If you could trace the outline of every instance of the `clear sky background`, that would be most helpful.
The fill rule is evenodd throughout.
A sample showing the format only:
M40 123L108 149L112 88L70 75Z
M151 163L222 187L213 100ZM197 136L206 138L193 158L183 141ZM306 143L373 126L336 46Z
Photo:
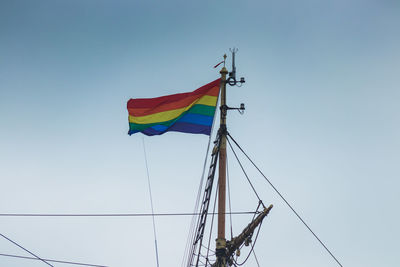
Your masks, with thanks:
M100 0L37 1L1 0L0 8L0 213L149 213L150 205L142 141L146 144L155 212L192 212L208 141L208 136L171 133L154 137L128 136L127 99L138 97L152 97L193 90L219 77L219 69L212 68L231 47L238 47L237 62L238 76L247 77L244 87L228 87L228 105L235 106L246 103L246 114L229 113L228 126L230 132L343 264L348 267L399 266L400 217L397 210L400 200L400 2L395 0L275 1L107 1ZM0 220L0 232L42 257L114 266L156 266L151 218L20 218L2 216ZM254 169L250 173L263 202L275 206L265 221L255 250L261 266L298 267L338 266ZM181 266L191 217L156 217L160 266ZM229 154L233 211L253 210L258 202ZM45 266L44 263L0 256L0 266ZM4 239L0 239L0 253L23 255L28 254ZM234 231L238 234L251 218L237 215L234 219ZM247 266L257 266L252 257Z

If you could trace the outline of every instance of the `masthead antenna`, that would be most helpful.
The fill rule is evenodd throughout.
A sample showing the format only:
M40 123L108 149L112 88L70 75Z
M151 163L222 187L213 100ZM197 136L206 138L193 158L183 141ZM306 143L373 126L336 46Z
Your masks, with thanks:
M236 72L235 59L235 55L238 50L237 48L233 48L229 50L232 54L232 70L233 71L229 72L229 77L226 82L231 86L237 85L240 86L244 83L245 83L245 80L242 76L238 82L236 79Z
M229 78L231 78L232 77L235 81L236 79L236 73L235 58L235 54L238 50L237 48L233 48L231 49L231 48L229 49L232 54L232 70L229 74Z

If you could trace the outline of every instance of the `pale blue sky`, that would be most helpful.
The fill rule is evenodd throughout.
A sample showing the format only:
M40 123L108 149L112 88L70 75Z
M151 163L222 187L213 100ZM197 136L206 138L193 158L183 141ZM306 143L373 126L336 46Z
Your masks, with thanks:
M149 212L150 208L141 135L128 136L126 101L132 97L151 97L193 90L219 77L219 71L212 68L231 47L238 47L237 62L238 75L246 77L246 84L240 88L228 88L228 104L233 106L246 103L246 113L242 116L233 111L228 118L229 130L346 267L399 266L400 218L397 211L400 200L400 106L400 3L394 0L306 1L81 1L4 1L0 3L0 177L2 192L0 196L0 213L116 213ZM0 232L25 246L42 257L118 266L155 266L151 218L0 218ZM208 140L207 136L168 133L158 137L145 137L156 212L192 212ZM264 202L276 205L264 224L256 249L261 266L338 266L260 177L254 176L254 181ZM190 217L156 219L161 266L180 266L183 255ZM230 155L233 210L253 210L257 203ZM0 257L0 266L44 266L43 263ZM0 239L0 253L27 255L10 243ZM250 218L238 216L233 229L238 233ZM248 266L257 266L252 258Z

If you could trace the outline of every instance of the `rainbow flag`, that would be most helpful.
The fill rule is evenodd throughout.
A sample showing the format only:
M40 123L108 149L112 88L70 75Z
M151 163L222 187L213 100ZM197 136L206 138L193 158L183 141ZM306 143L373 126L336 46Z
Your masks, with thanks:
M130 99L127 104L129 115L129 135L139 132L149 136L162 134L169 131L174 131L187 133L202 134L210 135L220 87L220 78L203 86L192 92L164 96L155 98L141 99Z

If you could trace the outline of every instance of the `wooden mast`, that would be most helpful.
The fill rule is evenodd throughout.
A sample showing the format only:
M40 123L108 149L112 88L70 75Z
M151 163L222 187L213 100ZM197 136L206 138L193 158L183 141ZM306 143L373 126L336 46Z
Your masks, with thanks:
M235 237L228 241L226 240L225 233L226 198L226 152L227 132L226 119L227 111L232 109L237 110L242 113L244 110L244 104L241 104L239 108L228 107L226 101L226 85L228 84L232 86L245 83L244 77L237 81L236 78L235 55L238 49L231 49L232 55L232 72L229 73L229 78L227 79L228 72L225 66L226 55L224 55L224 65L220 72L221 76L220 118L219 139L220 137L219 158L219 168L218 191L218 233L216 241L216 262L210 266L215 267L225 267L233 265L233 255L235 251L240 255L240 248L244 242L249 243L254 231L268 214L273 206L271 205L267 208L260 202L264 209L256 218L253 218L252 222L245 228L239 236Z
M220 70L221 78L221 85L220 120L220 130L221 139L219 157L219 168L218 191L218 233L216 241L216 246L217 266L226 267L226 249L225 226L226 202L226 132L226 116L227 112L226 97L226 76L228 72L225 66ZM227 56L224 54L224 62Z

